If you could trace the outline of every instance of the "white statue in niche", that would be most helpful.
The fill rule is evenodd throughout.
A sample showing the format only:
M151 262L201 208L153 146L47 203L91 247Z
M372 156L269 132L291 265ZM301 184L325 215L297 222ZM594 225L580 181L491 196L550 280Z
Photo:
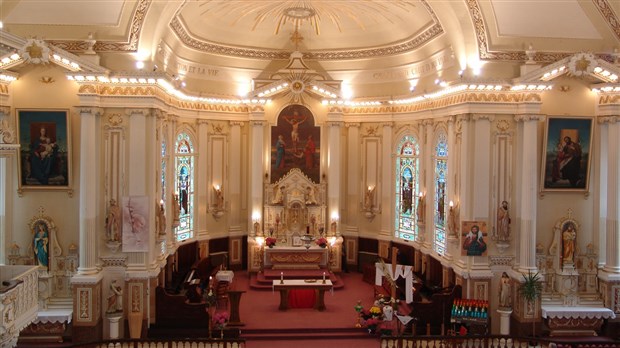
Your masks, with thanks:
M311 186L307 186L306 191L306 200L305 204L308 205L318 204L317 203L316 195L315 193L315 189Z

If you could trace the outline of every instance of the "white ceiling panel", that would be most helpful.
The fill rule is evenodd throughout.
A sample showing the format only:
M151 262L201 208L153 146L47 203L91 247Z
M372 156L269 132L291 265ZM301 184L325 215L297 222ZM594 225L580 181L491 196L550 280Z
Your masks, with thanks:
M498 33L501 36L532 37L586 39L601 39L601 36L576 0L554 0L534 1L492 0L492 5L497 23Z
M125 0L71 0L57 1L35 0L20 0L3 19L6 24L24 24L47 25L95 25L114 26L118 25Z

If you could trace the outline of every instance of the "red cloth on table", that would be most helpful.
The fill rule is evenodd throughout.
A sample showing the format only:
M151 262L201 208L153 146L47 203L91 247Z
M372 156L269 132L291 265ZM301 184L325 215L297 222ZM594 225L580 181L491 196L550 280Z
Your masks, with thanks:
M316 300L316 291L312 289L290 289L288 299L289 304L289 308L313 308Z

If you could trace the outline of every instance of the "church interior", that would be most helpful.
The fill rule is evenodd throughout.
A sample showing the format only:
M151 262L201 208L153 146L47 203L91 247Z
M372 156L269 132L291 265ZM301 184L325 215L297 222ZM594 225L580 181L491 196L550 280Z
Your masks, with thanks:
M176 327L180 336L189 325L203 328L219 327L233 348L244 346L243 328L235 330L256 300L280 315L300 316L296 305L312 307L309 317L328 322L331 308L346 307L351 328L370 329L376 319L363 308L378 308L382 334L392 337L471 334L494 335L620 339L620 58L620 2L605 0L524 1L346 0L175 0L51 1L5 0L0 3L0 193L0 347L50 346L50 338L68 344L153 337L155 328Z

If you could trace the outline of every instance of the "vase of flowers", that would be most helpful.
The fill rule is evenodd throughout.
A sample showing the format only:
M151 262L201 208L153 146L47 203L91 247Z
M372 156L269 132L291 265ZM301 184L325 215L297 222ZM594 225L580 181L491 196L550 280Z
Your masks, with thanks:
M318 239L317 238L316 243L319 247L324 248L327 246L327 242L326 238L322 237Z
M367 320L366 321L366 327L370 335L371 334L375 334L378 326L379 324L379 319L373 317Z
M370 314L372 317L377 319L381 317L382 315L382 310L381 308L376 306L372 306L369 310Z
M276 238L270 237L269 237L265 239L265 241L266 245L270 248L273 248L276 244Z
M220 330L220 338L224 338L224 334L223 331L226 326L226 325L229 320L229 313L224 311L225 312L218 312L214 314L213 319L213 323L216 328Z

